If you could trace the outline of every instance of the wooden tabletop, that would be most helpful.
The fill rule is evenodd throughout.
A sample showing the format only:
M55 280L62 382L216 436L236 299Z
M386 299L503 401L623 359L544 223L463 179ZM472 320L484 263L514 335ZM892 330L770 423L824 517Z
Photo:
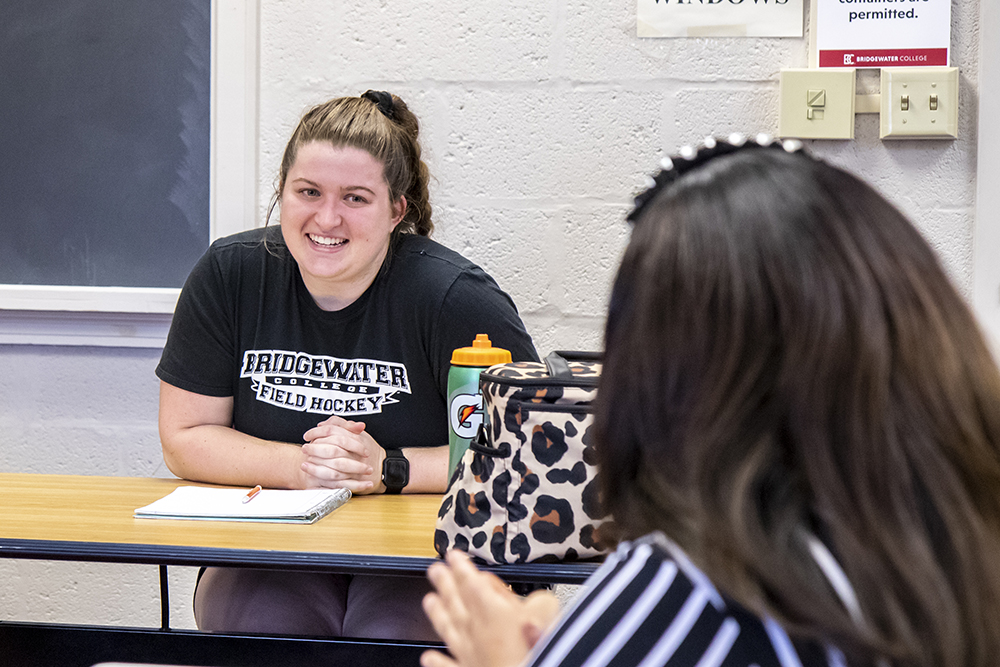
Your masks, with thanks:
M134 510L165 496L180 485L210 486L174 479L0 473L0 557L184 565L212 565L394 574L423 573L436 556L432 541L442 496L435 494L357 496L316 523L307 525L133 518ZM597 566L592 563L528 564L493 566L494 572L511 581L535 581L557 583L581 583Z
M434 558L433 537L436 514L441 502L440 495L357 496L326 517L311 525L293 525L133 518L133 511L166 495L179 486L193 483L175 479L19 474L0 474L0 539L99 544L138 545L338 554L395 557Z

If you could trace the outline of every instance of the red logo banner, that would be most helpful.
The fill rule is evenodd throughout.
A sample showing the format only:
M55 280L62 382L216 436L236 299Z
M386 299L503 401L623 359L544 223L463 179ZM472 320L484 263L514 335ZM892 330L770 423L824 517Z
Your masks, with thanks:
M820 50L819 55L819 67L840 67L873 68L909 66L948 66L948 48L927 48L923 49L854 50Z

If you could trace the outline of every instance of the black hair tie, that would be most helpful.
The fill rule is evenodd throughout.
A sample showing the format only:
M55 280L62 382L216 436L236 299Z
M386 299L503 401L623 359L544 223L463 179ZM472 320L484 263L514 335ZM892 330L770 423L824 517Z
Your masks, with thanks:
M392 121L396 120L395 108L391 93L384 91L367 90L361 97L374 103L385 117Z

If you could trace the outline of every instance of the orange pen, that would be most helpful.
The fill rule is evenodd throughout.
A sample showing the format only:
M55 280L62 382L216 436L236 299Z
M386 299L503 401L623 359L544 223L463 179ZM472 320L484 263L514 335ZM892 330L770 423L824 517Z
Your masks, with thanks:
M250 490L246 496L242 501L244 504L250 501L259 494L262 489L261 485L257 485L252 489Z

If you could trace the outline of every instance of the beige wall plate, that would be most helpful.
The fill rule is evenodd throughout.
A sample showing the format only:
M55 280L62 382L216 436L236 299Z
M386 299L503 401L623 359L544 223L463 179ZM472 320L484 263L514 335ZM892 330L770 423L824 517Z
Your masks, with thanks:
M908 68L882 68L881 78L880 137L884 139L957 139L958 125L958 89L959 85L958 68L950 67L918 67Z
M783 138L825 139L853 139L856 89L854 68L828 68L824 69L783 69L780 73L779 93L780 101L778 135Z

